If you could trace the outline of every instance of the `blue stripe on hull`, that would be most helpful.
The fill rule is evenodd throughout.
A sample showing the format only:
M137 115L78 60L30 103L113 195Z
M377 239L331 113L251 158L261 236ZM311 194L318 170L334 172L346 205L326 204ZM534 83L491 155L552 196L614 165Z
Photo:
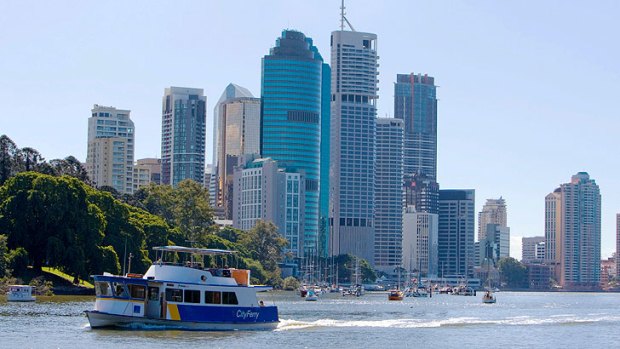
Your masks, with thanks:
M278 322L278 316L277 307L273 306L255 307L216 306L204 306L181 304L177 304L181 321L204 322L246 323Z

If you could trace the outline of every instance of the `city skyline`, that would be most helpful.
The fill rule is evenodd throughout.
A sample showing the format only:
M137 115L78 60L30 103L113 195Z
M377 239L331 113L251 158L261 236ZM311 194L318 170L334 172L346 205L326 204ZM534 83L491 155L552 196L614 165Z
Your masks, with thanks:
M391 91L398 72L423 72L434 76L439 87L438 180L444 188L476 188L476 213L488 198L504 197L508 201L509 219L513 239L544 234L544 200L549 188L561 184L572 172L587 171L600 185L602 197L602 258L615 251L615 214L620 212L620 185L613 176L620 169L609 152L620 147L615 132L619 126L612 104L620 74L617 64L620 49L609 45L619 28L613 17L620 5L608 1L592 8L568 2L503 4L484 2L476 4L430 4L402 2L379 8L366 1L348 1L346 15L357 29L378 34L380 59L378 116L393 115ZM231 82L247 87L256 96L260 90L260 58L272 44L273 37L284 28L295 28L312 37L321 53L329 49L329 33L338 27L339 2L322 1L301 11L293 4L276 1L265 4L246 4L240 14L233 4L196 4L172 13L164 2L113 5L93 3L58 5L23 2L6 5L0 18L7 29L1 36L7 54L0 66L3 83L1 97L6 107L0 118L1 131L22 147L34 147L48 160L73 155L85 162L87 113L94 103L130 109L136 129L135 159L160 156L161 122L161 91L170 85L204 88L207 99L207 144L211 144L212 108L222 89ZM196 40L170 40L201 26L205 48L196 49ZM271 20L256 27L249 18L268 10ZM402 49L403 35L416 42L412 49ZM209 53L214 46L226 49L216 56ZM213 20L206 25L197 19L207 14ZM95 54L111 47L122 53ZM233 18L238 28L222 30ZM34 91L40 96L34 100L23 91ZM212 163L211 149L207 147L206 163ZM50 143L50 133L63 136ZM411 13L425 13L410 22ZM93 21L89 13L97 13L101 20ZM511 244L513 255L521 248Z

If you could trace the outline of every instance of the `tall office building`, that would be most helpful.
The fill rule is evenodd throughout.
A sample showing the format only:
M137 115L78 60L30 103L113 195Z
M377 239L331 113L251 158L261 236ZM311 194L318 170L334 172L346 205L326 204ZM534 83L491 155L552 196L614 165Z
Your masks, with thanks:
M545 236L539 236L535 237L522 237L522 263L539 262L543 262L545 258Z
M319 228L321 161L321 125L322 99L327 86L323 86L323 59L310 39L299 31L284 30L281 37L276 40L276 44L262 60L261 107L261 155L273 159L288 172L300 173L305 179L304 186L305 190L303 220L303 250L308 253L316 254L319 247Z
M375 233L374 262L375 268L387 273L393 273L394 269L402 266L403 206L404 197L402 188L403 174L403 120L388 118L377 118L376 123L376 164L375 193Z
M214 109L214 172L216 187L212 198L216 208L221 208L224 219L232 219L232 195L233 185L232 180L234 168L239 165L240 159L245 155L260 154L260 98L254 98L250 91L240 86L231 83L224 90Z
M405 124L404 147L404 188L406 195L406 205L413 205L417 212L426 212L438 214L439 185L436 181L437 177L437 106L436 87L434 83L434 78L427 75L412 74L397 74L397 80L394 86L394 117L404 120Z
M275 224L279 231L289 242L285 252L291 252L295 258L303 255L303 230L304 221L303 217L304 207L305 178L299 173L289 173L280 168L277 162L268 158L261 158L248 161L246 165L235 168L233 179L234 184L233 197L233 226L238 229L249 230L260 220L269 221Z
M589 176L587 172L580 172L571 177L571 183L561 184L562 218L562 233L563 237L562 252L562 274L561 283L565 288L598 287L600 279L601 243L601 199L599 187Z
M507 212L505 200L501 197L498 199L488 199L483 207L481 212L479 212L478 217L478 240L481 241L485 240L487 225L490 224L495 224L501 227L507 227Z
M409 272L414 272L418 269L422 275L431 276L437 276L439 271L438 256L438 215L426 212L416 212L415 207L410 204L403 215L403 237L402 241L403 259L403 267Z
M480 266L486 266L486 261L490 261L496 266L498 261L502 258L510 256L510 228L502 226L498 224L487 224L486 227L484 237L479 243L480 250L479 259Z
M436 87L434 83L434 78L427 75L412 74L397 74L394 93L394 117L404 120L405 124L404 163L404 172L409 175L422 175L434 181L437 177L437 108Z
M472 188L468 190L439 190L439 217L438 240L438 254L439 272L444 276L450 275L473 276L473 267L475 263L474 240L475 230L474 226L475 222L475 192Z
M175 186L184 179L191 179L202 185L204 180L206 128L206 99L202 89L178 87L166 88L162 102L162 140L161 144L162 164L161 184Z
M117 109L113 107L102 106L95 104L91 112L91 116L88 121L88 138L86 168L89 178L97 187L106 186L112 187L120 193L129 194L133 193L134 149L134 142L135 132L134 125L130 118L130 111Z
M375 128L378 74L377 34L352 31L345 31L343 24L340 30L331 33L331 65L332 69L331 82L331 151L330 172L331 176L330 189L330 222L333 236L330 240L332 254L336 255L349 253L366 259L372 263L374 256L375 224Z

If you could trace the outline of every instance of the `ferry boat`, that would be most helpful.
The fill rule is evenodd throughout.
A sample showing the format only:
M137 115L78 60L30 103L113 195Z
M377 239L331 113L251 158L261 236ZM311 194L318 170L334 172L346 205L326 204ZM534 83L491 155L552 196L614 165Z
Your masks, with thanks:
M157 260L144 275L127 273L124 277L106 273L94 276L96 298L94 310L86 311L91 328L114 327L131 328L198 330L267 330L276 328L279 322L277 306L265 306L263 301L257 299L257 292L270 290L272 287L250 285L250 270L230 268L203 268L203 262L194 262L194 256L207 256L230 255L235 251L212 249L192 248L177 246L155 247ZM188 261L184 263L163 262L168 259L172 260L179 255Z
M34 286L24 285L10 285L6 293L7 301L12 302L32 302L36 301L36 297L33 294Z

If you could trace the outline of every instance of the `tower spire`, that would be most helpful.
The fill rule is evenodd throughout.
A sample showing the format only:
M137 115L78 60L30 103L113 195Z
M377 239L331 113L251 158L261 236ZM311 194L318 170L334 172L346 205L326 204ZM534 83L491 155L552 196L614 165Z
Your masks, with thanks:
M341 31L344 31L344 26L346 21L347 26L352 30L350 31L356 31L348 20L345 15L345 9L344 0L341 0L341 8L340 6L341 12L341 23L340 27Z

